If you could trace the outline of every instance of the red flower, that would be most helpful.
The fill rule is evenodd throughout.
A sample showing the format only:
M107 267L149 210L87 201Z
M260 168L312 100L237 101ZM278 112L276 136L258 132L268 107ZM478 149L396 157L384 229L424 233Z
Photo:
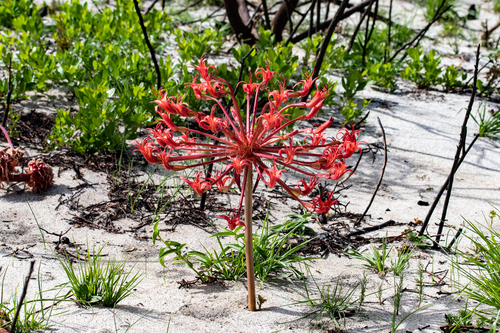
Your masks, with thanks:
M340 153L342 158L346 159L352 156L356 150L362 151L361 147L358 145L365 142L356 142L356 138L359 133L359 130L354 130L354 127L350 133L346 128L342 128L337 136L339 138L344 141L339 148Z
M315 177L310 177L310 180L309 185L305 180L301 180L297 181L297 188L292 188L292 191L298 195L302 196L306 196L310 194L320 181L319 178ZM304 188L303 191L300 187L301 183L302 184Z
M200 195L206 192L210 189L212 185L210 181L208 180L213 180L212 178L208 178L204 179L200 178L204 175L200 172L198 173L197 173L194 181L191 181L183 177L179 177L181 179L187 183L198 195Z
M245 226L245 225L242 221L241 223L239 215L236 210L235 208L231 217L231 218L226 215L216 215L216 216L224 219L228 222L228 226L230 230L234 230L237 226L242 225L240 226Z
M294 147L292 142L292 138L289 138L289 142L290 144L291 145L287 146L279 151L279 156L282 157L284 162L288 164L292 163L294 156L298 149L299 151L299 147ZM283 154L286 154L286 158L283 157Z
M198 74L196 74L192 82L188 83L185 83L186 88L188 86L190 86L192 88L196 98L200 100L204 99L203 94L202 96L200 84L197 83L197 80Z
M172 149L179 147L179 143L173 139L173 133L170 129L166 128L165 129L164 123L160 122L161 123L158 123L155 129L150 131L150 133L156 140L161 147L168 147Z
M258 83L252 83L252 74L250 71L249 76L249 81L250 82L246 83L243 81L239 83L243 83L243 91L247 93L248 95L252 96L259 85Z
M230 158L232 162L228 167L233 167L235 171L235 173L239 175L240 174L243 172L243 167L246 166L248 167L251 166L249 161L247 160L243 160L241 157L237 156L235 157L228 157Z
M283 123L284 119L284 115L275 112L271 110L268 114L267 112L258 118L262 117L262 122L265 128L269 130L270 129L275 129L279 127Z
M306 120L307 119L312 119L316 113L320 110L324 103L324 99L328 96L329 96L328 91L330 90L326 87L321 88L323 89L318 88L313 98L306 105L307 108L311 108L312 109L309 114L305 115Z
M208 81L204 83L201 87L202 87L202 91L206 92L214 98L220 98L226 96L229 92L225 90L222 83L218 81L215 81L211 80L213 81ZM211 82L213 82L213 86L212 87Z
M324 151L320 158L315 162L311 165L311 167L317 170L327 170L331 168L335 162L336 160L340 158L337 148L336 148L329 146Z
M132 145L138 148L132 152L138 151L137 150L141 152L145 158L149 163L155 163L155 165L158 161L157 157L159 153L159 150L154 144L149 137L147 137L142 140L142 142L137 141Z
M332 200L332 197L335 192L336 191L332 191L324 202L319 196L313 199L313 201L314 211L319 214L327 213L333 205L338 204L338 200Z
M330 179L335 180L337 180L341 178L344 174L348 172L352 172L352 170L345 168L347 167L344 162L336 162L330 170L331 177L330 178Z
M217 73L217 70L215 66L206 66L205 61L205 60L208 55L207 53L203 54L200 60L200 66L188 66L197 70L205 81L211 81L211 75L209 72L209 71L212 67Z
M262 68L258 68L255 75L260 74L262 77L262 83L264 86L268 86L267 85L272 78L273 78L275 71L270 71L270 60L267 60L266 63L266 70L265 70Z
M262 176L262 181L270 188L274 188L276 184L276 183L281 177L282 172L286 172L286 170L280 169L282 170L278 170L274 161L273 162L273 167L272 169L268 168L263 171L261 175L267 174L269 177L269 182L264 181L266 180Z
M286 102L289 96L289 92L292 90L285 90L285 82L281 82L280 85L280 91L276 90L269 93L269 97L268 97L270 104L272 107L271 111L272 111L279 108L282 104L282 103Z
M211 110L211 112L210 116L204 115L206 114L198 113L196 120L200 127L206 130L210 130L211 132L216 133L222 131L226 129L228 125L228 123L226 119L219 118L214 116L217 105L214 105Z
M186 166L175 165L171 165L170 162L172 162L174 157L179 157L175 154L171 153L172 149L171 148L167 154L166 150L163 151L158 154L158 157L161 163L162 163L166 170L178 171L186 169Z
M222 170L216 170L212 175L212 177L219 190L223 193L227 193L230 189L234 182L234 177L228 176L224 176L227 175L227 171L223 173ZM231 181L228 186L226 183L231 180Z
M223 79L213 75L216 67L208 66L204 55L196 67L203 82L197 84L197 75L186 87L191 87L199 100L209 101L213 106L209 115L191 110L181 97L167 97L167 93L157 92L156 109L162 118L160 123L151 133L162 149L157 147L147 138L134 144L150 163L162 164L166 169L176 171L192 168L203 167L210 164L221 164L222 168L212 174L210 178L204 179L201 173L197 173L194 180L183 179L199 194L206 192L215 184L221 192L228 192L234 182L241 190L246 187L248 167L256 170L260 179L271 188L279 185L292 197L310 211L327 212L337 201L332 199L331 193L326 201L316 198L310 202L302 201L298 196L309 195L321 179L329 180L338 179L347 172L344 160L358 150L360 142L356 141L357 131L341 130L336 139L324 137L324 132L333 124L333 118L314 128L296 129L290 132L283 130L293 127L293 123L312 118L322 106L329 93L328 87L319 88L309 102L290 103L288 99L306 95L315 81L308 77L299 83L302 87L302 91L294 92L286 89L286 82L282 79L278 89L267 94L267 101L263 107L259 105L259 94L263 93L275 74L270 68L270 63L266 61L266 69L260 68L253 74L262 82L252 83L253 76L251 72L248 82L240 82L246 94L246 110L242 108L241 100L236 97L230 84ZM290 170L309 178L309 180L298 180L297 187L291 188L281 180L282 173ZM172 113L182 117L194 117L202 130L178 126L171 119ZM223 215L232 229L241 224L239 220L244 194L242 190L239 205L231 217ZM289 108L311 108L309 114L292 118L286 112ZM220 118L215 116L215 107L219 107L223 114ZM184 133L176 139L174 131ZM310 169L329 171L319 173ZM277 164L285 168L278 171ZM299 143L305 138L307 144Z
M307 95L312 86L312 85L317 78L316 77L313 81L311 78L307 73L306 75L306 79L301 81L297 83L294 87L300 84L304 87L303 88L302 91L294 93L294 96L290 95L290 97L299 97L297 96L303 97Z

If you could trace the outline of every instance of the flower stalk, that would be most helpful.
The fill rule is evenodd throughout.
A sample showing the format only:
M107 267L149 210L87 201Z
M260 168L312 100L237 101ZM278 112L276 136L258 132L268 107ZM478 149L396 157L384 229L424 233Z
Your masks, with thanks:
M253 189L252 182L252 168L247 166L245 193L245 248L246 258L247 274L248 296L248 305L249 311L256 311L255 285L255 280L253 258L253 244L252 221L252 193Z

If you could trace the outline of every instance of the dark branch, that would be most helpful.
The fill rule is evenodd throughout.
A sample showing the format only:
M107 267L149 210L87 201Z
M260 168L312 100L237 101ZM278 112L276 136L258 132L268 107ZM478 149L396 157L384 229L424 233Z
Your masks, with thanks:
M157 77L157 90L160 90L161 86L161 74L156 58L155 52L149 40L146 28L144 24L143 18L140 10L139 5L137 0L133 0L134 2L136 12L139 18L139 22L141 26L143 33L145 42L150 52L156 73Z
M16 331L16 324L19 317L20 312L23 307L23 303L26 296L29 281L33 272L34 268L35 261L34 260L30 262L30 267L29 272L25 279L24 285L21 296L17 305L17 308L12 322L10 331L11 333L15 333Z
M462 127L460 138L451 172L446 181L441 188L429 210L420 230L419 236L422 236L427 228L431 217L445 189L447 189L447 199L445 202L445 207L443 208L444 218L446 217L445 209L447 209L450 193L451 195L451 186L453 179L455 173L476 141L479 135L477 134L469 145L467 150L463 151L465 145L466 127L469 116L472 109L477 88L477 82L479 59L480 46L478 45L477 49L473 85L473 89ZM439 230L442 231L441 223L444 225L443 215L440 223ZM439 240L439 235L436 239L436 244ZM460 157L461 150L462 152Z
M377 117L378 122L382 132L383 141L384 145L384 161L379 179L374 192L368 205L365 210L361 216L355 224L355 225L359 225L367 213L372 204L380 186L382 182L385 171L385 170L387 163L387 145L385 131L383 127L379 118Z

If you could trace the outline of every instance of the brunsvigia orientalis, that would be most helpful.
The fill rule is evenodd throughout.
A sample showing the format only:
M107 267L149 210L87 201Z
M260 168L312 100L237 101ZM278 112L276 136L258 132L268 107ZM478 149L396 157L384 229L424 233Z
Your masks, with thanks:
M303 88L299 91L287 90L285 79L266 65L266 69L258 68L254 74L254 78L260 82L252 82L252 72L248 82L240 82L246 95L246 112L242 112L233 88L226 80L217 76L216 66L207 66L205 54L200 60L194 80L185 86L191 88L198 99L213 102L210 114L191 110L181 97L170 96L162 90L156 92L156 111L162 118L150 135L134 144L149 163L162 164L167 170L178 171L214 164L222 166L206 178L202 171L197 172L193 180L181 177L199 196L215 186L222 192L227 193L234 184L241 192L239 204L230 216L217 215L227 221L231 230L240 225L246 226L247 277L253 281L253 271L251 233L251 198L260 180L271 189L278 185L310 212L327 213L333 205L338 204L333 191L307 202L299 198L309 195L321 180L337 180L350 171L344 161L360 148L357 139L359 131L342 128L335 137L325 137L325 130L333 124L333 117L322 124L299 130L285 131L295 123L312 119L321 108L330 90L326 87L318 87L314 95L309 101L301 102L297 99L307 95L314 84L314 80L309 77L295 85ZM178 126L171 120L171 115L194 118L202 130ZM301 173L305 179L299 180L295 186L290 186L281 180L282 173L287 171ZM286 112L294 108L306 109L304 114L293 119ZM268 85L275 75L278 75L279 89L270 91ZM261 93L267 93L269 99L261 109L258 104ZM249 310L255 309L255 296L251 294L249 280ZM245 219L243 224L240 218L245 197ZM298 144L294 137L302 136L306 143ZM227 98L233 106L225 107ZM222 118L216 116L217 111L222 111ZM256 170L255 183L251 175ZM194 161L188 165L182 161ZM294 98L297 102L286 103ZM202 81L198 83L198 73Z

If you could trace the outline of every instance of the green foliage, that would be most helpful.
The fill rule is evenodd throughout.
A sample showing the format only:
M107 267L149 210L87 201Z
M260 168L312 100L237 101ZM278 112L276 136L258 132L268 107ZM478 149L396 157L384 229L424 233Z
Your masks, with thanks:
M174 32L176 36L175 40L178 47L178 54L183 61L190 61L199 62L199 60L205 53L212 54L218 54L230 30L230 25L225 25L220 29L216 28L206 29L202 31L189 32L178 29Z
M412 20L405 17L399 19L396 15L393 19L395 23L391 27L391 46L388 45L388 28L386 24L376 24L366 49L367 60L373 63L379 63L383 61L391 55L392 51L399 48L411 39L414 33L411 28ZM363 30L360 30L354 43L351 52L348 57L350 63L349 67L352 67L360 69L362 64L362 57L365 34Z
M446 91L450 91L456 88L462 87L463 86L463 82L467 79L467 73L460 71L453 65L449 66L446 66L445 71L442 78L442 83L445 90Z
M482 137L488 137L494 139L500 139L500 112L492 109L487 111L487 105L488 104L484 103L477 109L477 116L471 115L473 119L479 127L478 134Z
M21 16L29 16L31 12L37 10L36 6L32 0L2 0L2 6L0 6L0 25L7 28L13 28L13 23L15 19Z
M338 278L334 285L329 284L320 286L313 278L313 288L311 289L304 279L303 286L304 291L296 291L302 299L296 300L290 305L299 305L308 307L312 309L311 311L299 319L304 319L309 318L313 325L313 329L321 329L324 324L324 320L332 320L337 328L341 328L340 319L344 318L349 311L355 306L356 301L353 296L359 285L359 283L347 288L340 283Z
M467 282L466 284L456 281L461 288L461 293L467 296L469 300L478 301L478 305L471 310L471 314L478 318L483 323L487 323L491 324L496 321L497 315L500 310L500 295L497 290L500 290L500 233L494 229L491 225L483 226L465 219L466 224L463 228L467 231L464 236L470 241L476 255L472 255L467 251L457 250L457 256L453 261L453 265ZM500 211L495 208L497 215ZM468 265L463 265L465 261Z
M39 273L38 276L38 290L33 299L24 300L16 325L16 333L27 333L45 331L51 327L50 320L53 314L53 311L56 305L57 299L44 299L42 287L42 279ZM3 273L1 285L0 298L0 331L4 328L9 328L12 324L13 318L19 306L19 296L17 293L17 289L8 299L4 298L4 283L8 270L6 269Z
M34 73L30 68L26 67L23 68L15 62L11 62L12 58L12 53L6 53L7 50L5 49L5 53L2 53L2 46L0 43L0 54L2 62L8 66L12 63L11 74L11 86L12 88L11 101L18 99L26 99L27 97L26 92L35 89L36 85L36 79ZM5 78L0 79L0 96L2 96L1 103L6 103L6 100L9 89L8 76L3 77Z
M409 262L409 260L413 257L415 248L414 247L410 247L403 245L399 252L397 258L393 261L391 258L391 269L396 276L400 276L408 266Z
M105 246L104 245L97 249L94 246L91 254L87 244L87 255L82 258L77 250L78 268L76 273L69 258L58 258L69 280L65 285L69 284L72 293L78 302L85 305L101 304L106 307L113 307L127 297L128 297L141 281L142 273L138 272L133 276L131 271L125 272L125 266L127 259L118 262L114 259L102 260L101 253Z
M176 242L162 240L165 246L160 249L159 257L161 265L165 266L164 258L168 255L174 254L174 263L182 263L194 272L201 281L208 282L216 278L221 278L229 280L237 280L246 275L245 247L244 240L245 235L241 225L232 231L227 230L212 235L217 239L218 249L212 251L205 248L203 252L194 250L183 252L183 248L187 245ZM260 233L255 233L253 237L253 249L254 271L256 278L263 282L272 276L289 279L290 273L298 277L303 277L303 273L295 266L310 259L301 256L296 253L306 246L310 240L303 241L296 245L290 245L290 239L299 237L309 229L304 226L306 219L297 219L270 228L266 217ZM236 243L222 244L223 237L233 237ZM199 268L195 268L195 264L199 264Z
M465 308L460 310L455 314L451 313L445 314L445 318L447 323L447 327L450 332L468 332L468 330L475 327L472 317L473 312L469 311L465 305Z
M80 109L74 119L65 111L59 111L54 129L48 143L52 149L69 143L78 152L92 152L104 149L119 149L124 141L136 138L136 128L152 123L155 108L150 104L149 89L156 84L156 74L153 69L148 48L144 42L141 28L132 1L119 0L113 8L104 8L102 13L93 12L78 1L74 0L59 6L59 12L51 14L56 24L44 25L37 10L20 12L13 18L12 24L19 34L7 34L0 36L0 45L9 46L2 49L2 64L8 65L7 53L16 52L18 57L12 61L14 99L24 97L26 91L35 90L42 93L54 86L65 86L78 98ZM160 49L159 34L169 30L170 19L161 11L153 10L144 18L153 47ZM170 78L174 75L170 58L161 58L160 63L164 82L168 82L167 86L176 82ZM6 79L0 82L0 95L6 92ZM55 40L56 49L52 50L47 41L51 39Z
M498 13L500 12L500 0L493 0L493 7L495 12Z
M399 70L396 65L395 67L390 63L377 62L379 63L370 63L367 65L368 71L368 76L374 83L378 87L387 92L393 92L396 88L395 78Z
M376 271L380 276L385 276L388 271L386 264L386 262L389 257L392 247L387 250L387 242L384 237L382 244L381 252L373 245L371 247L371 253L364 254L356 250L352 249L346 249L345 254L365 262L363 266Z
M477 80L478 95L483 96L491 96L494 92L498 93L500 90L500 51L497 51L490 54L489 59L492 64L490 65L484 82L480 79Z
M341 102L341 114L345 117L345 122L349 122L354 121L360 118L363 111L370 102L364 99L361 110L358 108L357 104L354 100L356 93L362 90L367 86L368 80L363 77L368 71L360 72L354 68L348 75L342 78L342 87L345 89L340 98Z
M435 50L431 50L428 54L424 54L423 48L419 47L407 49L407 52L410 58L407 62L407 67L401 74L402 78L410 80L415 83L419 89L428 88L432 86L437 86L441 84L442 80L440 76L442 69L439 65L441 61L441 58L435 54Z
M427 21L430 22L433 18L442 2L442 0L426 0L425 5L424 16ZM441 9L442 10L447 7L454 4L456 0L446 0L444 4Z
M433 245L427 242L428 240L427 236L420 236L414 232L415 231L409 228L404 231L404 235L412 242L414 246L424 248L430 247Z

